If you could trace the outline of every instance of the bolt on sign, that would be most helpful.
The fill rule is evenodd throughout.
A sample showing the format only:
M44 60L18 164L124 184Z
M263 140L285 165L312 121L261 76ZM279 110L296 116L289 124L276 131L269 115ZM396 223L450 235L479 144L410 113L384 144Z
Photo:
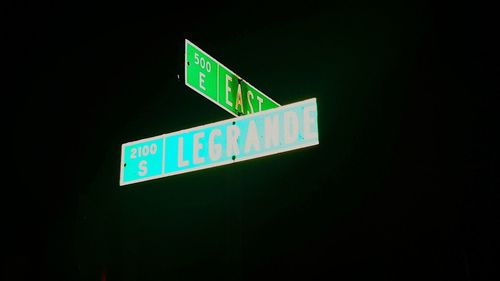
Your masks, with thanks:
M171 133L122 144L120 178L120 185L125 185L228 164L315 145L319 144L316 98L303 101L249 115L239 117Z
M279 104L244 80L191 42L185 39L185 84L192 89L235 116L245 115L255 113L274 108L279 107Z

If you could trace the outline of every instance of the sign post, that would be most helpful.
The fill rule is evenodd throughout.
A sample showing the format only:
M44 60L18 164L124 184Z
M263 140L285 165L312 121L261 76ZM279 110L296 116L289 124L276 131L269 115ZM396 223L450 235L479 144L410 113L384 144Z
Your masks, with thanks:
M251 114L274 108L279 107L279 104L244 80L198 47L186 39L185 42L185 84L192 89L235 116Z
M123 144L121 162L120 185L125 185L223 165L265 156L319 144L316 98L303 101L252 114L163 135Z

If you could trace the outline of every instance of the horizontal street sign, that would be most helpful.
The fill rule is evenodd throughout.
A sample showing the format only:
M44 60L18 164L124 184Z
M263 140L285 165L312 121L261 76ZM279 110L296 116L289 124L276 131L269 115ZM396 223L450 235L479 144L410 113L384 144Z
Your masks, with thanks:
M244 80L198 47L186 39L185 42L185 84L192 89L213 102L235 116L251 114L273 108L279 107L279 104Z
M315 145L319 143L316 99L314 98L250 115L243 116L167 134L122 144L120 178L120 185L125 185L218 166Z

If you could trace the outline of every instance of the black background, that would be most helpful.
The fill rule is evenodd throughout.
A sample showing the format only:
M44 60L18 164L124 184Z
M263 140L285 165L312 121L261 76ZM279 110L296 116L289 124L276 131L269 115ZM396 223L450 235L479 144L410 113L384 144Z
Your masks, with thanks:
M4 128L4 174L2 186L3 246L2 280L309 280L494 280L498 277L498 165L492 128L496 128L493 98L498 93L497 32L494 9L476 3L376 2L277 4L249 2L172 3L156 5L134 3L42 2L16 2L4 5L4 66L7 71L2 97ZM184 39L190 40L282 105L317 97L320 145L240 163L122 187L118 187L121 143L227 119L231 116L183 84Z

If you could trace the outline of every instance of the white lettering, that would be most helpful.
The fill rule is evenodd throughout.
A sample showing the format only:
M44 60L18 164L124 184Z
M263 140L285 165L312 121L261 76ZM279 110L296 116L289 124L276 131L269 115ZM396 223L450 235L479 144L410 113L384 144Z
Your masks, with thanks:
M148 170L146 166L147 162L146 160L142 160L141 162L140 160L139 167L140 171L138 172L139 176L143 176L146 175Z
M199 140L204 137L204 132L200 132L193 135L193 163L196 164L200 164L204 162L204 157L200 157L199 154L199 150L203 147Z
M226 146L227 144L226 152L227 156L238 155L239 155L239 149L237 141L240 133L240 131L239 127L235 125L232 125L227 127L226 131L227 137L227 141Z
M254 113L254 111L252 103L250 100L250 96L252 99L252 101L254 97L252 92L249 90L247 93L247 97L248 103L250 107L251 111L249 111L251 112L247 111L247 114L252 113Z
M285 144L289 144L295 142L298 138L298 128L299 124L298 119L296 112L292 111L289 111L284 113L284 138Z
M273 116L272 115L272 120L271 117L266 117L264 121L265 122L264 126L265 144L266 149L271 147L271 141L273 146L278 146L279 144L279 115L277 114Z
M180 137L178 139L178 167L183 167L189 165L189 163L188 161L183 159L183 139L184 138Z
M233 80L232 79L231 76L230 76L226 74L226 92L225 90L226 96L226 104L232 107L233 106L232 102L228 99L228 95L231 90L230 85L229 87L229 82Z
M262 107L263 99L259 96L257 96L257 99L259 103L259 112L262 111Z
M250 148L253 146L256 151L260 150L260 146L258 134L256 126L255 121L251 120L249 123L248 128L246 141L245 146L245 152L249 152Z
M236 100L235 109L238 110L238 103L242 109L240 111L243 115L244 111L242 99L241 84L238 84L237 96Z
M199 83L199 87L204 90L206 90L206 89L203 84L204 84L204 82L205 74L201 72L200 71Z
M307 140L312 139L317 137L317 132L313 132L311 129L315 123L316 119L311 116L312 112L316 113L316 107L314 106L308 106L304 108L303 115L304 120L303 129L303 135L305 140Z
M211 131L209 137L209 155L211 160L213 161L217 161L222 155L222 145L220 144L215 144L214 141L215 136L220 136L221 134L221 130L219 129L215 129Z

